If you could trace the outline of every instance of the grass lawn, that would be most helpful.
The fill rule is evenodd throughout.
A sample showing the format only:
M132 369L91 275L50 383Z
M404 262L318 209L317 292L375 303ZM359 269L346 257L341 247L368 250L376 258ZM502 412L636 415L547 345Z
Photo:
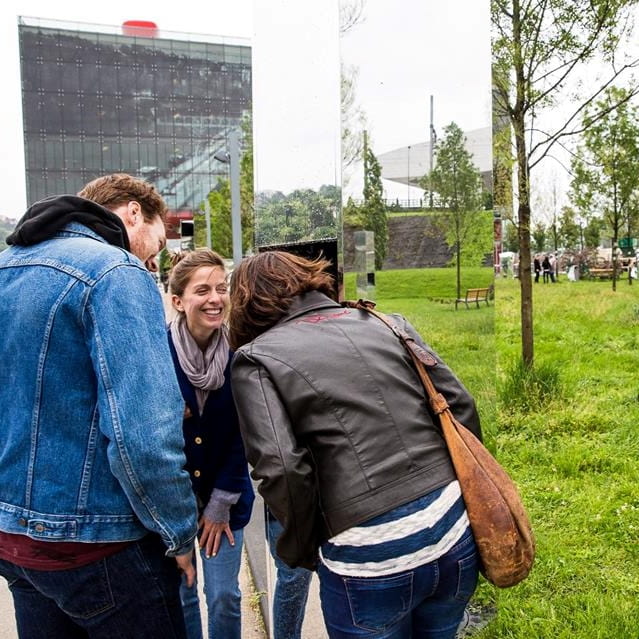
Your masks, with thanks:
M538 556L530 578L512 590L494 591L499 611L498 618L480 637L613 639L638 638L639 606L639 397L639 286L621 282L613 294L610 282L567 282L564 277L558 284L534 284L535 365L555 382L551 389L533 385L527 394L516 394L511 383L520 352L519 325L519 281L497 280L495 321L498 373L498 420L497 449L499 459L518 482L530 512L537 538Z
M378 309L403 313L446 361L475 396L482 419L486 442L518 483L532 519L539 551L531 577L513 589L499 590L482 581L477 594L478 601L497 603L498 616L477 639L637 639L639 635L639 315L639 285L620 282L614 294L609 282L566 282L534 285L536 364L540 377L526 394L513 387L520 350L519 323L519 281L497 279L495 307L454 311L455 277L453 268L379 272L376 276ZM463 269L463 287L486 286L493 280L491 269ZM346 297L355 298L354 274L346 274Z
M446 362L475 397L488 445L493 448L496 418L494 316L494 305L482 303L479 308L466 309L462 304L456 312L454 301L456 297L455 270L451 268L427 268L420 269L380 271L376 273L376 295L377 309L384 312L397 312L406 316L423 338ZM493 280L492 267L462 268L462 287L488 287ZM355 274L347 273L345 277L345 294L347 299L356 299Z

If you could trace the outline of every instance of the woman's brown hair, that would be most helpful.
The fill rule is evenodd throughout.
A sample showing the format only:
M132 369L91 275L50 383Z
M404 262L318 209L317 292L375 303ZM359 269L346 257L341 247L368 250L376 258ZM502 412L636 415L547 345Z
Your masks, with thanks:
M171 255L171 268L169 276L169 286L171 294L182 297L190 279L195 271L202 267L218 267L225 271L225 264L222 257L215 252L207 248L199 248L193 251L175 253Z
M294 297L310 291L319 291L331 297L333 290L333 278L326 271L331 262L321 258L311 260L281 251L268 251L243 260L233 272L231 283L231 309L229 317L230 339L231 347L235 350L242 345L251 341L277 323L287 312Z

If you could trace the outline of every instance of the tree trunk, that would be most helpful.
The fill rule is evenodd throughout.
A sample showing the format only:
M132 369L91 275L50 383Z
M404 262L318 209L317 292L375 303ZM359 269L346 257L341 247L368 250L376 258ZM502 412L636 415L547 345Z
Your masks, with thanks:
M511 117L515 138L517 159L519 246L519 268L521 323L522 361L527 368L532 368L534 361L533 312L530 237L530 194L529 171L525 137L525 114L526 84L521 44L522 42L520 4L519 0L513 0L513 12L512 16L516 90L516 102Z
M524 132L523 114L521 114L521 120L514 123L517 154L518 184L519 199L518 212L520 302L521 322L522 360L526 367L531 368L534 362L534 344L531 260L530 223L530 189Z
M616 292L617 275L619 266L619 261L617 253L618 249L618 234L615 226L612 242L612 265L613 269L612 276L612 291Z
M461 258L461 245L459 240L456 245L456 270L457 292L457 299L461 298L461 264L460 266Z
M530 208L528 204L520 201L518 209L519 223L519 272L521 305L520 303L521 318L522 360L527 367L532 367L534 360L533 302L532 297L531 255L530 238Z

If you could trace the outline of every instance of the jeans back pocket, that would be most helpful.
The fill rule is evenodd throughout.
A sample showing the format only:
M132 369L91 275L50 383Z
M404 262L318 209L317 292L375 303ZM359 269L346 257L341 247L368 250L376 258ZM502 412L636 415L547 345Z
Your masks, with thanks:
M413 594L413 572L408 572L392 577L360 578L353 577L343 578L354 625L366 630L379 631L388 628L397 622L411 610Z

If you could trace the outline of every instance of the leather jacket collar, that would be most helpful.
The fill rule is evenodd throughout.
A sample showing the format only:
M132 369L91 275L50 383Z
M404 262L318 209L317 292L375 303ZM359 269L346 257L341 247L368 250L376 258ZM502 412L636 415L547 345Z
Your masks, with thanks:
M318 291L314 290L294 297L288 311L278 323L278 325L296 318L308 312L324 308L341 308L341 306L326 295Z

